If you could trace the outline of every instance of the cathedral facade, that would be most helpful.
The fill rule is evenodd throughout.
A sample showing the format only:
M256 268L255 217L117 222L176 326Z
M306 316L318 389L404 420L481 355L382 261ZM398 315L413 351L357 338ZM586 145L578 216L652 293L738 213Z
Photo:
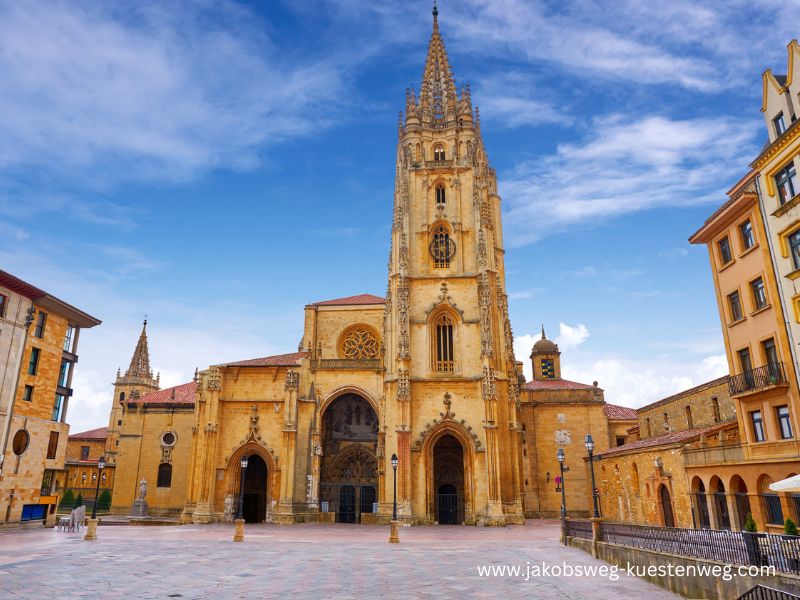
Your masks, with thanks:
M435 11L420 91L408 90L398 129L393 216L386 297L364 294L306 305L302 339L296 352L211 366L197 373L192 383L161 391L139 347L126 374L118 374L107 445L117 470L113 509L124 513L133 501L139 479L159 478L148 497L153 513L180 513L182 521L200 523L233 519L242 489L244 518L251 522L386 522L391 518L395 477L399 519L412 523L505 525L524 521L526 493L538 496L540 478L552 503L527 510L528 516L557 513L560 500L548 467L524 471L532 438L523 430L521 405L557 389L565 405L542 427L552 446L566 438L563 411L581 403L592 405L599 448L608 447L608 424L602 413L602 389L590 386L548 385L523 390L522 364L515 361L506 290L501 206L495 171L490 167L482 136L478 110L472 106L469 87L456 88ZM550 362L538 378L562 381ZM572 433L578 449L585 431ZM396 474L390 460L398 456ZM147 344L144 330L138 346Z

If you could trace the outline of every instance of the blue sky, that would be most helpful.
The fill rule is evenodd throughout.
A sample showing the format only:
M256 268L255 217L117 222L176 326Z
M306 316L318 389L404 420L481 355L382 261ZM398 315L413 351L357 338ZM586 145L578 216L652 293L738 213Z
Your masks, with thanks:
M103 319L103 325L83 333L69 420L75 431L106 424L115 370L128 365L144 314L148 314L152 364L167 386L188 380L197 366L294 350L301 336L304 303L364 292L385 292L397 119L408 84L418 86L431 26L430 3L339 0L273 2L0 2L0 266ZM473 102L480 106L486 146L500 182L507 249L507 283L518 358L525 361L542 322L561 346L564 377L601 384L609 401L636 407L727 372L706 251L686 241L745 171L766 137L760 107L761 71L786 72L786 44L798 34L799 1L644 2L442 0L440 24L457 81L471 83Z

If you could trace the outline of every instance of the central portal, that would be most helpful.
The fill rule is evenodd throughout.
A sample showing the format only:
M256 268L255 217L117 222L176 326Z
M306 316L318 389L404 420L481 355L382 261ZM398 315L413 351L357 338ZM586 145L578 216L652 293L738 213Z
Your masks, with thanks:
M259 456L255 454L249 456L243 484L243 500L242 515L246 523L261 523L266 521L267 501L267 476L268 472L266 462Z
M326 505L329 511L336 513L336 521L343 523L360 523L362 514L374 512L377 487L377 461L378 419L370 403L358 394L346 394L333 401L325 411L323 417L322 434L323 446L320 483L320 496L323 511Z
M445 434L434 445L433 454L435 504L435 519L441 525L449 525L462 524L464 520L464 453L461 443L450 434Z

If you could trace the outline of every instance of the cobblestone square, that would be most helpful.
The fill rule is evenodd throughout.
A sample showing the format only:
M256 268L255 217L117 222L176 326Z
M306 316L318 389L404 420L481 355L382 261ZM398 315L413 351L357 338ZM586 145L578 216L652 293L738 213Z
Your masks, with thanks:
M100 526L97 542L85 542L82 534L45 530L12 530L0 532L0 597L13 599L68 598L338 598L473 598L608 599L645 597L649 599L677 598L656 586L620 573L617 582L605 577L542 577L526 579L527 565L606 565L579 550L560 546L558 521L534 521L522 526L498 528L460 527L402 527L400 545L388 545L388 527L359 525L246 525L245 543L232 543L232 524L163 527ZM478 565L521 565L521 576L479 577Z

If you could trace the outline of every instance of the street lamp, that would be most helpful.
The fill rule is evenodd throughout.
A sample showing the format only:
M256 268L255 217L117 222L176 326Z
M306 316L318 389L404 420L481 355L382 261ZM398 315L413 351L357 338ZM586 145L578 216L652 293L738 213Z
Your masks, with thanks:
M98 498L99 498L99 489L101 477L97 476L96 478L97 480L96 490L92 513L92 519L96 518ZM98 470L98 475L102 472L106 465L104 457L99 457L97 466Z
M566 543L566 513L565 484L564 473L569 471L569 467L564 467L565 455L563 448L559 448L557 452L557 459L560 469L560 483L562 499L561 510L562 538L562 543Z
M597 491L595 480L595 476L593 462L594 460L593 455L595 444L591 435L592 434L586 434L585 439L585 446L587 450L590 465L592 489L593 505L593 518L600 518Z
M399 461L397 455L393 453L391 459L391 463L393 470L393 509L392 518L390 526L390 536L389 543L399 543L397 513L397 488L396 484L397 474L397 469Z
M240 461L241 470L240 479L240 490L237 515L235 522L235 532L233 542L242 542L244 538L244 520L242 515L243 509L243 495L244 483L248 461L248 456L243 456Z
M92 541L96 540L96 531L99 520L98 520L96 515L97 511L97 507L101 477L97 476L96 479L97 482L96 486L96 490L91 518L88 521L87 531L83 540ZM105 458L101 456L98 460L97 466L98 472L102 472L106 465Z

